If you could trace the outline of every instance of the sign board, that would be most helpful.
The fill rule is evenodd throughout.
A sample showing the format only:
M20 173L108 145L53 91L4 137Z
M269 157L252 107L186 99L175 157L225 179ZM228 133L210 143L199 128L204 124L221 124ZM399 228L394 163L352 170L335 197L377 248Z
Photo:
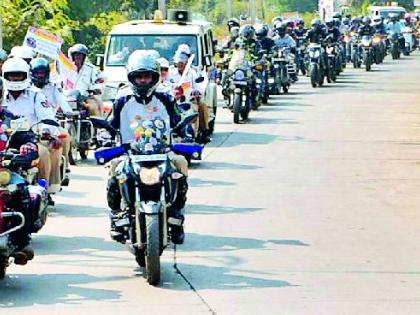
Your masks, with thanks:
M33 27L29 27L23 43L24 46L28 46L34 51L41 54L51 58L55 60L58 58L58 53L61 49L61 47L63 40L59 37L44 30Z
M319 0L318 5L318 11L321 19L324 21L329 18L332 18L334 11L335 7L334 9L335 0Z
M75 65L73 63L64 53L60 51L58 55L57 63L58 65L58 72L62 82L63 82L64 88L69 89L69 90L74 89L76 81L77 75L77 69Z

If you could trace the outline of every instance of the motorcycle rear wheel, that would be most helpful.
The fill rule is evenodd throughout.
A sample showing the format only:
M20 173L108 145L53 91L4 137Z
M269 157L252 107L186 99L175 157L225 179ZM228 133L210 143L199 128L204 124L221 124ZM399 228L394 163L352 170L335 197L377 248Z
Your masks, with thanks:
M146 236L147 240L145 262L145 273L147 281L150 285L155 285L159 283L161 271L160 270L160 242L159 215L146 215Z
M235 94L233 104L233 120L235 124L238 124L240 119L240 115L242 104L242 95L240 94Z

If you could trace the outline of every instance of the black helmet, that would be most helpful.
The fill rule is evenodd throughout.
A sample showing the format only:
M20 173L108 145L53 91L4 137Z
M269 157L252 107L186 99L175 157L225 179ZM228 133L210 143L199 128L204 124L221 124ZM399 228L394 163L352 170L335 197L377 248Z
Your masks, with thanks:
M339 19L341 22L342 17L341 13L337 12L335 12L332 17L334 19Z
M328 27L326 28L331 28L335 26L335 24L334 19L330 18L328 18L327 20L326 18L325 25Z
M269 31L269 27L265 24L257 24L253 27L255 28L255 33L257 37L261 39L262 38L267 37Z
M319 28L321 25L321 20L319 19L313 19L311 22L311 27L315 29L315 28Z
M127 75L130 86L135 96L139 97L142 99L149 97L154 91L158 85L160 80L160 65L158 59L159 53L154 50L136 50L129 56L126 68L127 68ZM136 77L143 73L150 73L152 77L152 82L145 84L139 84L135 82Z
M287 31L288 25L287 23L283 22L284 23L279 23L276 28L276 30L277 34L281 36L285 35Z
M233 39L234 37L234 39L239 37L239 29L240 31L239 27L235 26L230 29L230 34Z
M233 27L240 27L240 23L238 19L236 18L232 18L228 20L227 25L229 29L229 30Z
M281 16L277 16L273 18L272 21L271 21L274 27L276 26L276 24L283 21L283 18Z
M296 25L299 26L304 26L305 24L304 20L299 18L298 20L297 18Z
M364 17L363 18L362 22L365 26L366 24L366 26L371 24L371 18L367 16L366 16Z
M41 88L42 88L49 83L50 71L50 69L48 61L44 58L34 58L30 63L30 77L32 82L36 87ZM44 74L40 76L40 72L44 72Z
M389 14L389 17L391 21L396 22L397 22L399 17L398 14L394 13L390 13L392 14Z
M248 40L252 39L254 37L255 33L255 31L252 25L248 24L244 25L240 28L240 36L245 39Z
M346 17L342 20L343 25L349 26L350 24L350 19Z
M357 25L360 24L361 20L360 17L355 17L351 20L351 24L353 25Z

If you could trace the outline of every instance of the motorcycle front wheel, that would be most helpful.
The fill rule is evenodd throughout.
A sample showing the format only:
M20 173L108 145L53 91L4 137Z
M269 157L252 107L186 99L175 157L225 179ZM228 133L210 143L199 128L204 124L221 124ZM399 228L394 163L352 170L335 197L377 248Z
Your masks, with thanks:
M310 78L312 87L315 88L317 87L318 81L318 72L319 72L317 67L315 66L311 66L309 73Z
M235 124L238 124L240 119L240 115L242 104L242 94L240 93L235 93L234 97L233 106L233 120Z
M160 280L160 242L159 215L145 215L146 223L146 236L147 240L145 262L145 273L148 284L154 285L158 284Z

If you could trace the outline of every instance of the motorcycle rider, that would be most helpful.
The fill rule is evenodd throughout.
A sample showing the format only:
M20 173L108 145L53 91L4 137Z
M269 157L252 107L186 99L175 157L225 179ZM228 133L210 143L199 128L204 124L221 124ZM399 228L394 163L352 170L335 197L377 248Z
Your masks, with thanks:
M95 66L87 61L88 49L84 44L76 44L68 49L68 55L75 65L77 69L77 75L74 89L79 91L82 95L87 97L87 106L91 116L102 116L103 103L100 97L103 87L104 79L102 73L97 70ZM89 94L93 92L93 96Z
M296 38L303 38L306 34L308 30L308 29L305 28L305 23L303 19L298 19L296 23L296 28L294 30L294 34Z
M306 37L306 38L310 43L314 43L321 44L326 35L325 32L324 28L322 26L320 19L313 19L311 23L311 29L307 32Z
M30 47L26 46L16 46L12 48L10 54L9 53L9 58L16 57L20 58L27 62L29 64L31 60L35 57L35 53L34 52Z
M289 27L288 23L284 22L283 23L279 25L276 29L276 33L277 33L276 37L274 39L277 50L278 49L288 48L291 53L294 54L296 53L296 42L287 32L288 27ZM298 80L297 71L294 71L291 75L291 77L293 81L297 81Z
M353 32L357 33L360 26L361 22L362 21L360 17L354 17L351 21L350 31Z
M193 100L193 106L199 114L199 118L196 122L195 129L198 142L203 143L207 143L211 141L211 132L209 129L209 125L208 120L209 116L207 104L202 101L201 97L203 94L202 86L195 81L199 76L196 70L192 66L187 69L186 67L189 60L192 56L188 46L179 45L174 57L175 66L170 67L169 71L168 80L174 86L175 94L181 95L182 93L186 98L188 102L191 97ZM185 75L183 71L187 71Z
M383 22L383 18L380 16L375 16L373 19L373 25L375 32L375 34L384 35L387 33L385 24Z
M7 60L8 56L7 52L5 50L1 49L0 50L0 77L2 74L2 69L3 63Z
M403 49L405 48L405 40L403 36L402 35L402 31L404 26L402 24L399 20L399 15L395 13L391 13L393 14L389 14L390 21L388 22L386 26L388 34L389 33L394 33L398 34L400 48Z
M223 48L226 49L233 49L236 41L238 39L239 35L239 30L240 30L238 26L234 26L230 28L230 34L228 40L223 44Z
M168 60L166 58L162 57L157 60L160 66L160 83L156 90L156 91L168 94L172 94L174 89L173 85L168 79L170 65Z
M362 24L359 29L358 32L360 36L373 36L375 33L375 29L371 24L371 18L367 16L364 16L362 20Z
M175 101L173 97L164 93L159 93L155 91L160 81L160 67L156 57L153 51L142 50L144 51L136 51L130 55L127 65L128 80L133 94L116 100L114 117L111 124L114 128L120 130L122 143L127 145L135 138L130 126L133 120L141 121L159 118L163 120L173 128L176 117L175 110ZM168 209L168 214L174 224L171 224L172 240L175 244L182 244L184 240L184 231L183 227L184 217L184 209L188 187L187 181L188 173L188 163L184 157L173 154L172 161L176 169L184 175L179 182L180 188L177 198L173 205ZM115 159L112 164L108 183L107 194L108 204L111 209L111 237L117 241L124 241L122 231L115 226L114 222L122 212L121 205L121 193L118 181L115 175L115 168L117 167L119 160Z
M234 27L238 27L238 28L240 27L240 23L238 19L236 18L230 18L227 23L228 29L229 31L229 33L233 26Z
M7 108L11 113L17 116L22 116L28 119L29 126L31 126L44 119L55 120L55 116L50 104L47 101L43 93L32 88L29 74L30 70L29 66L23 59L14 57L7 60L4 64L3 69L4 75L5 93L3 101L3 107ZM48 194L57 193L61 188L60 164L62 151L62 145L60 139L53 139L49 145L42 143L38 143L39 165L39 178L45 178L48 182ZM59 134L58 128L54 126L42 125L40 128L43 134L55 136Z
M73 111L63 94L61 87L51 82L50 81L50 69L48 61L44 58L35 58L30 63L30 77L33 85L41 91L45 96L48 104L56 115L57 111L60 109L65 116L70 118L73 117ZM66 160L66 173L70 173L69 164L69 155L71 138L66 129L59 127L60 134L66 135L66 137L62 139L63 154ZM62 185L67 186L70 179L66 176L63 180Z
M269 30L269 29L268 25L264 24L257 24L253 27L255 28L255 33L257 37L258 44L261 48L261 49L267 51L265 52L270 53L275 46L275 43L273 39L268 36Z

